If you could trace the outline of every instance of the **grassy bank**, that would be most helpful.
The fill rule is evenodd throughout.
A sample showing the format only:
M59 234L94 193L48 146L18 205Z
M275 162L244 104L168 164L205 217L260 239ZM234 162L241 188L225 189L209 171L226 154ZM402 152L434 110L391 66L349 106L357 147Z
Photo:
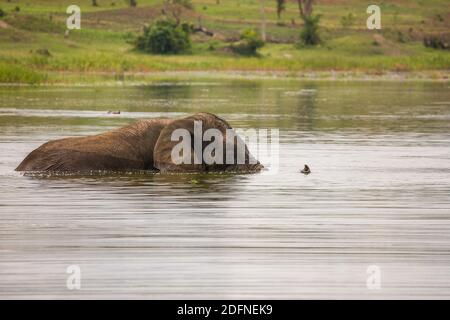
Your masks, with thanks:
M287 9L279 20L276 15L274 1L268 2L266 10L268 42L255 57L240 56L225 50L231 40L238 37L241 30L248 27L259 28L259 1L253 0L238 1L230 0L217 5L215 0L193 1L194 9L180 8L182 20L194 23L201 19L203 25L214 32L214 37L194 34L192 52L179 55L152 55L139 52L134 49L133 42L143 25L161 16L162 1L138 1L138 8L128 8L124 1L99 1L100 7L93 7L90 1L78 1L82 11L82 29L73 31L65 37L65 10L71 1L40 0L29 3L18 0L0 1L0 7L8 14L0 20L0 83L35 83L69 81L86 77L94 73L108 74L112 77L130 77L134 73L140 73L190 71L276 73L280 75L297 76L307 74L357 74L380 75L405 72L432 78L447 78L450 68L450 51L427 48L422 43L423 35L446 32L450 24L450 15L441 15L449 5L446 1L435 0L425 3L418 1L397 1L393 4L382 5L382 17L383 29L379 31L370 31L365 28L365 4L361 1L319 1L314 11L323 15L321 26L322 44L316 47L298 47L297 40L301 26L295 3L288 1ZM340 20L351 11L354 21L352 25L343 27ZM81 75L67 77L57 73ZM16 12L17 5L21 11Z

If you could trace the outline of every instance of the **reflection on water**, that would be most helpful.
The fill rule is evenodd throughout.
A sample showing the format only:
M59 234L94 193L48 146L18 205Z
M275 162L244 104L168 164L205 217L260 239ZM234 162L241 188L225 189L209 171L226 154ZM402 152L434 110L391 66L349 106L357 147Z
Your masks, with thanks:
M0 88L0 298L42 297L53 298L95 297L120 298L385 298L450 298L450 91L447 83L314 83L275 81L225 81L221 82L165 83L140 87L106 88L82 87ZM267 172L251 175L176 175L144 174L55 177L23 176L13 171L27 153L47 140L67 136L93 134L124 125L138 118L161 116L178 116L199 111L217 112L239 128L280 128L280 167L277 175ZM80 266L82 274L81 291L66 289L66 267L74 264ZM368 290L366 269L375 264L381 269L381 290ZM307 162L313 174L305 176L298 172ZM120 115L107 114L107 110L122 110Z

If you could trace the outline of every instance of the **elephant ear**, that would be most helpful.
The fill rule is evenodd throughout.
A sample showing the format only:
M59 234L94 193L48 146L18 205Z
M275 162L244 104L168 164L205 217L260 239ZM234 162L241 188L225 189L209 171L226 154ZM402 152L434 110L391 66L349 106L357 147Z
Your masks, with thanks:
M154 166L162 172L198 172L211 170L216 171L225 169L225 164L215 164L207 165L203 159L203 151L210 141L203 142L202 138L205 131L209 129L218 129L224 138L226 135L226 130L232 127L224 120L210 113L199 113L182 119L175 120L163 128L156 143L153 156L154 160ZM195 154L194 138L199 139L197 143L201 143L201 154ZM201 124L201 129L194 134L196 121L198 131L198 124ZM225 150L225 144L224 139L217 142L223 145L223 150ZM182 157L185 157L183 161L185 163L180 163ZM196 151L200 151L199 147Z

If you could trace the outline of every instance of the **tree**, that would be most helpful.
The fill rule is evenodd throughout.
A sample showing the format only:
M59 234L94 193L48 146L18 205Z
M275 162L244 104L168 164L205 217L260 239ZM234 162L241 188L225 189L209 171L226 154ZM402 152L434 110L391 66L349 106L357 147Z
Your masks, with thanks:
M263 42L267 41L266 40L266 25L265 8L265 0L260 0L260 5L261 23L261 37Z
M321 16L319 15L312 15L313 7L313 0L297 0L300 16L304 23L303 28L300 34L300 39L304 45L315 45L321 42L318 31L319 29L319 24Z
M129 0L130 7L136 7L137 5L137 1L135 0Z
M303 17L304 25L302 30L301 31L300 35L300 39L304 45L312 46L315 45L319 44L321 40L320 39L318 31L319 27L319 23L321 16L319 15L311 15L309 16L305 16Z
M97 7L98 5L97 0L92 0L92 6Z
M312 13L313 7L313 0L297 0L298 5L299 9L300 17L302 18L306 17L310 17Z
M277 15L279 20L281 18L281 14L284 10L285 12L286 0L276 0L277 6Z

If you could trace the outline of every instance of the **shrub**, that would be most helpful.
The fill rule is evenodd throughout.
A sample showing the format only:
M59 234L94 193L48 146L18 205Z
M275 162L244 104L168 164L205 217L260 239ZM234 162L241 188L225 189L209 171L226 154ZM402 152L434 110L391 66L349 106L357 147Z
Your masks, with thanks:
M407 34L406 36L402 31L397 31L396 38L397 41L401 43L405 43L408 42L409 38L408 40Z
M231 45L232 50L240 54L249 55L256 55L258 49L264 46L264 41L261 39L256 31L252 29L246 29L241 33L240 37L240 41L239 41Z
M308 17L303 17L304 25L300 34L300 39L303 45L315 45L319 44L321 40L320 39L318 31L319 29L319 24L321 16L317 15L313 16L312 15Z
M185 22L181 24L181 29L185 32L189 34L194 32L195 26L191 23Z
M424 37L423 42L426 47L434 48L435 49L450 50L450 36L440 35L430 35Z
M0 18L4 17L6 14L6 12L0 8Z
M436 17L439 22L444 22L445 20L442 16L441 14L437 14Z
M136 43L137 48L144 51L159 54L176 54L190 49L191 45L189 33L186 29L186 26L183 27L170 20L159 20L149 27L144 27L143 35L139 36Z
M36 50L35 53L42 56L48 57L52 57L52 55L48 49L44 48L40 48Z
M349 27L353 25L354 23L354 15L352 13L348 13L348 15L344 16L341 17L341 23L343 27Z
M208 43L208 49L209 51L213 51L216 50L217 46L218 48L218 42L214 40L210 41Z

